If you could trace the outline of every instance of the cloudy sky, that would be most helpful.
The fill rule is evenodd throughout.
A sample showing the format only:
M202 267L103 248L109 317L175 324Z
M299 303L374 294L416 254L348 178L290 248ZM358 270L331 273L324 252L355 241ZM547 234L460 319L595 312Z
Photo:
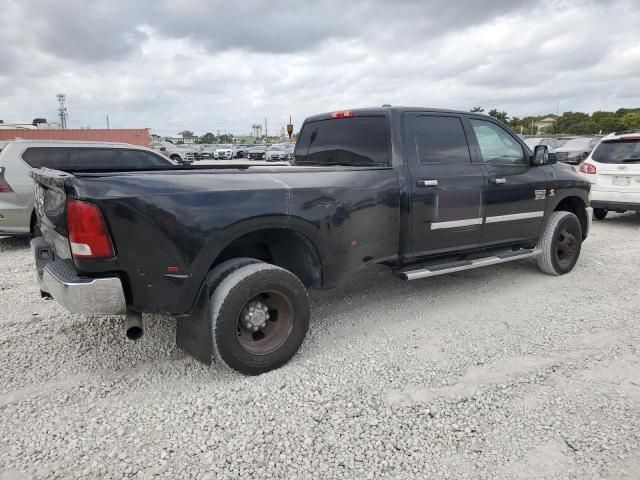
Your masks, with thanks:
M307 115L336 109L389 104L467 109L477 105L505 110L511 115L541 114L569 110L588 111L640 106L640 0L580 1L546 0L419 0L321 1L105 0L2 0L0 19L0 118L7 122L29 122L35 117L56 118L56 92L66 93L70 127L102 128L109 113L112 128L149 127L155 132L169 136L182 130L248 132L251 124L268 118L270 130L279 130L291 114L297 127Z

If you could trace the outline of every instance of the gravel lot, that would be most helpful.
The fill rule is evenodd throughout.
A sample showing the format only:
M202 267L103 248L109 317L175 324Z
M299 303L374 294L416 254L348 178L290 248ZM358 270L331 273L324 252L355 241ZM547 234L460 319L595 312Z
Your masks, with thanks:
M54 302L40 299L26 240L0 238L0 478L407 478L640 478L640 216L626 213L595 224L575 271L559 279L540 274L534 262L521 262L406 283L382 271L363 277L345 289L312 294L313 315L310 333L299 354L285 368L249 379L216 366L203 367L174 346L175 326L170 318L146 316L146 336L135 344L124 337L124 321L117 317L90 318L69 314Z

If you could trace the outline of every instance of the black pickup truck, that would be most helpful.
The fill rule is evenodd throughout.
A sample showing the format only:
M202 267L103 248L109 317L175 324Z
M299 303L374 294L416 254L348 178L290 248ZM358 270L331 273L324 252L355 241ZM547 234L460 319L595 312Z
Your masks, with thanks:
M127 335L135 339L142 334L141 313L162 313L177 316L177 344L204 363L215 359L245 374L257 374L281 366L296 353L306 333L310 316L306 288L330 288L348 280L355 273L373 264L382 264L404 279L412 280L535 256L542 271L556 276L572 271L590 227L589 184L568 166L557 163L545 145L530 151L523 141L500 122L481 114L435 109L389 107L343 111L311 116L302 125L292 166L223 165L161 167L144 171L83 170L77 171L35 170L36 206L43 235L32 242L42 293L53 297L74 313L127 315Z

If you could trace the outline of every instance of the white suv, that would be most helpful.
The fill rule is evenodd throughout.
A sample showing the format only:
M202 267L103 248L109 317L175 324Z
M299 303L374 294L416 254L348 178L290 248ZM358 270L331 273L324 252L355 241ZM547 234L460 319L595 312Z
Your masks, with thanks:
M76 169L138 169L161 168L175 164L168 158L148 148L122 143L66 141L29 140L15 140L0 144L0 235L38 235L38 228L34 211L34 184L30 174L31 168L47 167L64 171Z
M615 133L605 137L579 166L579 171L591 184L591 205L594 209L594 217L599 220L605 219L608 211L624 212L629 211L640 211L640 130Z

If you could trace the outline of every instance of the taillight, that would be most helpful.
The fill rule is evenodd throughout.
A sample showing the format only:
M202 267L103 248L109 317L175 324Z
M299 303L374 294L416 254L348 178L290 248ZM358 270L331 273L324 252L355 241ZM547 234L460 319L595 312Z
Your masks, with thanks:
M590 163L586 162L582 162L579 166L579 170L581 173L590 174L596 174L597 172L596 166Z
M335 119L340 118L348 118L353 117L353 112L350 110L344 110L346 111L342 111L332 112L331 117Z
M71 251L75 258L92 259L99 259L110 258L116 256L106 224L98 206L92 203L70 199L67 202L67 226Z
M5 167L0 167L0 193L6 193L13 192L13 191L10 185L9 185L4 177L5 169Z

